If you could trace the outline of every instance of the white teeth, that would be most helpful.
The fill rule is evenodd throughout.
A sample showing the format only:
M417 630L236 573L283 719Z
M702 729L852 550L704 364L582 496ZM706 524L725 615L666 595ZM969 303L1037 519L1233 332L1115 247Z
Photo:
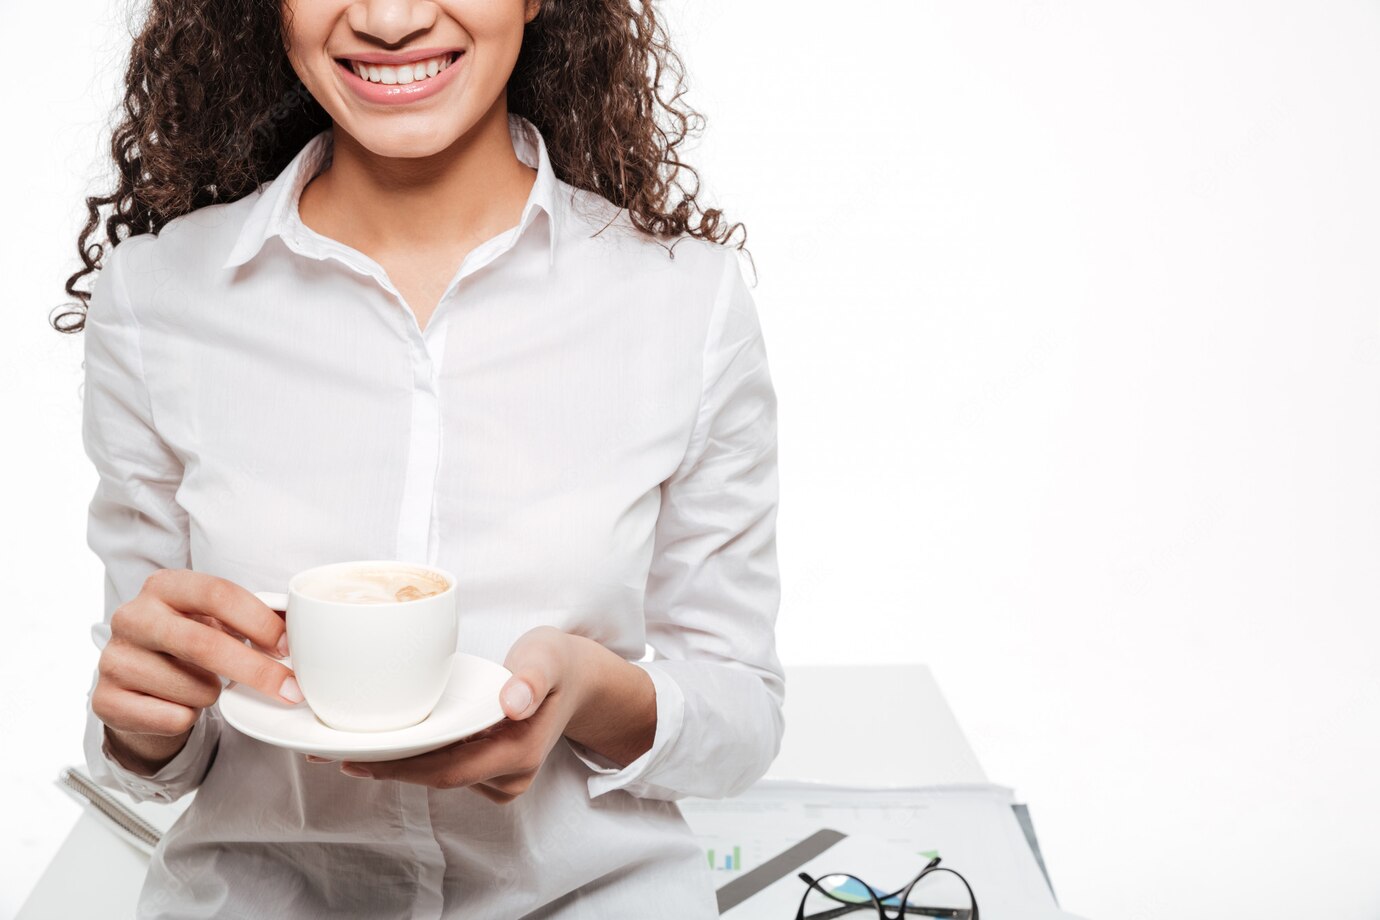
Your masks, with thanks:
M403 65L384 65L368 64L356 61L349 61L351 68L357 76L369 82L387 85L403 85L431 78L444 71L452 62L450 53L438 57Z

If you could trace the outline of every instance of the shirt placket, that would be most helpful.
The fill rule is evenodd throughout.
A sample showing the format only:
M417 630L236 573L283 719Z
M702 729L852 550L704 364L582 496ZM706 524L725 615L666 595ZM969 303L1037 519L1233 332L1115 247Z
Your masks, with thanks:
M407 334L412 381L411 420L406 469L397 530L394 558L435 564L439 553L439 538L435 520L435 494L441 459L442 429L440 378L446 345L448 307L462 280L510 249L525 227L531 214L525 214L518 228L480 244L465 257L423 331L409 306L378 263L359 252L313 232L303 226L287 237L293 250L315 259L334 259L377 282L397 302ZM428 787L399 781L396 785L404 834L413 854L418 883L412 909L412 920L441 917L444 909L445 856L432 824Z
M395 558L435 564L437 552L433 512L435 484L440 462L441 434L439 375L444 352L445 322L439 322L440 304L423 332L398 292L381 271L374 277L396 297L400 308L410 315L405 316L413 381L408 457L397 529ZM442 917L444 907L443 885L445 872L445 857L432 825L427 788L418 784L396 783L400 811L416 863L419 884L413 906L413 920Z
M409 335L413 382L412 419L407 470L397 532L396 557L401 560L420 560L435 566L439 556L439 534L436 526L435 491L441 464L442 422L440 399L440 382L448 329L449 306L458 287L463 280L511 248L528 221L526 216L518 228L484 242L469 253L444 291L424 331L420 328L414 313L377 263L364 257L364 264L355 267L374 278L391 293L404 313L404 325Z

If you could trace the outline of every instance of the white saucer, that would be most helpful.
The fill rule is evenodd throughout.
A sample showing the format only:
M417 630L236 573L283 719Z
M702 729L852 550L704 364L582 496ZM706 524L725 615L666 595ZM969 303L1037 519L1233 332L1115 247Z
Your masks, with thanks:
M351 732L334 729L319 720L305 702L293 705L267 696L250 687L231 682L220 695L220 712L228 723L246 735L269 744L330 759L372 762L399 759L434 750L488 728L505 718L498 694L512 672L493 661L457 652L447 686L438 705L426 719L414 726L383 732ZM291 668L291 657L281 660Z

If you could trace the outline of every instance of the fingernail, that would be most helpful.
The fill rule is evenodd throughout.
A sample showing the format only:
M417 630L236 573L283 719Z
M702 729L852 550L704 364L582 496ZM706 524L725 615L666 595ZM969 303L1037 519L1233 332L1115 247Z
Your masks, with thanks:
M280 688L279 693L283 698L295 704L303 702L304 697L297 682L293 676L289 676L284 681Z
M349 763L343 763L340 768L341 772L349 776L361 778L371 778L372 774L365 768Z
M321 757L316 755L305 754L304 756L307 762L314 763L325 763L334 762L329 758Z
M289 654L288 639L286 631L281 637L277 644L276 649L280 657L285 657Z
M518 680L510 683L503 691L502 701L507 710L520 715L526 712L532 701L532 692L524 681Z

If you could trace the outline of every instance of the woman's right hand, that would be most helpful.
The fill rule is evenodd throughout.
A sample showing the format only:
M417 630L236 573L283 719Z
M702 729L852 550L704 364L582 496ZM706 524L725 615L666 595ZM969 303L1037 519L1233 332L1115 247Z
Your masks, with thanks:
M117 608L110 619L111 638L101 652L91 708L105 725L112 752L125 768L150 776L182 750L201 711L218 700L222 675L293 704L304 699L291 670L274 658L288 654L284 618L248 590L227 579L183 569L159 569L147 578L138 596Z

